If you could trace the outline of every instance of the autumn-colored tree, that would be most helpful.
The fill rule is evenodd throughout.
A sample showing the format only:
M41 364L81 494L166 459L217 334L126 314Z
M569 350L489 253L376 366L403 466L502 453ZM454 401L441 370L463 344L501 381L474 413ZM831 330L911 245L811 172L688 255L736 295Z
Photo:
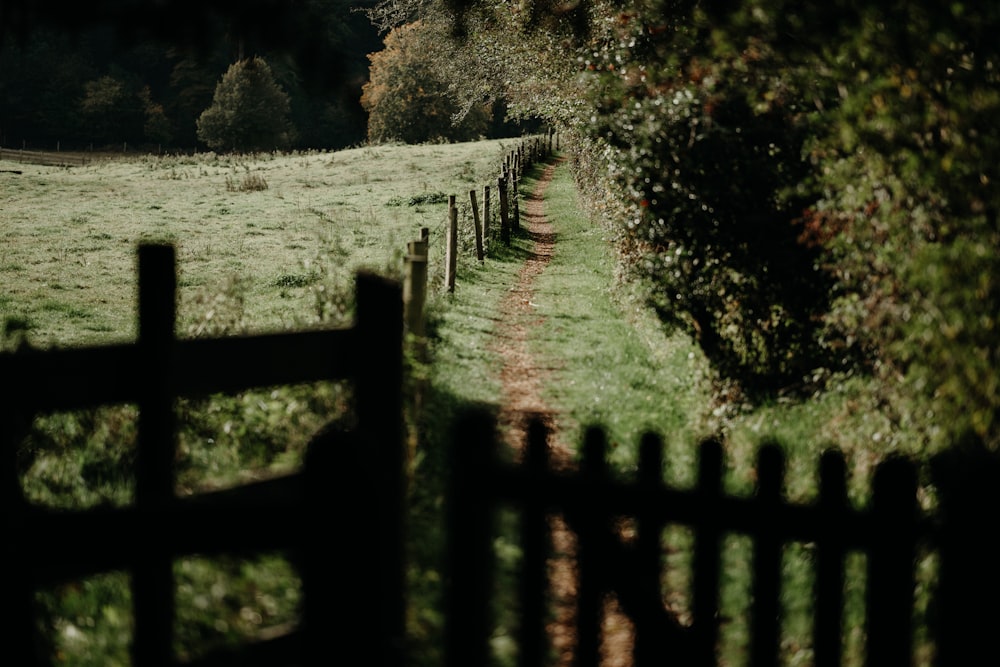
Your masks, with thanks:
M408 143L418 143L438 139L459 141L473 139L485 134L490 116L483 105L473 106L463 114L437 64L441 54L436 45L440 44L439 36L425 23L417 22L395 28L385 37L385 49L369 56L371 61L370 80L363 88L362 105L368 112L368 139L374 142L398 140Z
M198 138L215 150L253 151L278 149L287 147L293 139L294 129L289 119L290 103L287 95L276 82L270 68L262 58L254 57L233 63L216 87L212 105L202 113L197 122Z

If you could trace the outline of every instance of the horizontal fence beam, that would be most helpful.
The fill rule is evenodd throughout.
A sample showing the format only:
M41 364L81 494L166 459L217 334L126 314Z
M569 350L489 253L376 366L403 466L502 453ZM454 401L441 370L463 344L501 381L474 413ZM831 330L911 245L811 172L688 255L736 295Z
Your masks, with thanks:
M358 348L358 337L353 328L226 338L180 340L175 343L175 387L179 396L234 392L255 388L349 378L360 370L365 355L345 353ZM71 410L109 404L132 403L138 400L141 387L148 381L139 350L133 343L107 346L20 352L0 355L0 377L15 384L21 405L45 411Z
M634 516L639 506L647 519L663 523L695 527L711 522L724 532L751 535L780 524L782 537L787 541L812 542L827 538L832 529L840 536L846 549L858 549L866 546L876 525L867 511L851 507L823 509L824 523L817 522L818 505L763 502L756 497L717 496L708 517L702 494L696 489L685 490L662 486L654 489L642 488L632 481L609 480L598 483L555 472L539 477L509 466L495 471L489 483L499 500L511 504L518 504L530 497L532 501L562 508L585 502L590 495L599 494L610 515Z

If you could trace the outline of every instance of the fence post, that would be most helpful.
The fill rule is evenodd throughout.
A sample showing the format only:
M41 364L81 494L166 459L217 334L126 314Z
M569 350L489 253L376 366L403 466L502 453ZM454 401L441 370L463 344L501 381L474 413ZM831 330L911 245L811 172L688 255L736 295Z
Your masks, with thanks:
M170 245L144 245L139 247L139 305L138 346L143 372L143 385L140 389L138 444L136 472L136 507L140 515L144 534L134 537L139 542L138 559L133 568L133 595L135 634L132 652L134 665L167 665L173 662L174 589L172 560L160 518L174 501L175 432L173 367L176 291L175 252Z
M484 192L483 196L484 200L483 211L483 235L487 250L490 242L490 228L491 224L490 215L490 208L491 204L490 197L490 185L484 185Z
M360 443L366 452L366 464L372 472L372 502L378 534L377 543L366 546L377 561L381 573L377 585L379 616L367 620L378 627L379 641L371 647L375 654L371 663L385 667L401 667L405 661L405 621L406 611L404 515L404 501L406 490L402 384L403 315L401 285L371 273L360 272L356 281L357 304L356 326L357 348L370 351L357 359L358 367L354 373L355 405Z
M448 223L446 237L446 270L445 277L446 287L448 292L453 292L455 287L455 274L457 266L457 218L456 195L449 195L448 218Z
M914 466L906 459L892 458L879 465L875 473L871 517L871 549L868 559L866 616L868 620L868 652L866 666L910 665L912 652L912 618L914 597L915 539L917 513L916 496L917 482Z
M512 188L511 197L513 209L513 217L512 227L514 231L520 231L519 206L519 178L515 175L511 187Z
M464 412L456 422L451 440L451 465L448 500L446 508L448 544L445 583L446 626L445 631L445 667L469 667L489 664L489 639L491 632L491 600L493 584L493 563L492 548L494 513L491 507L493 478L491 467L495 465L497 444L494 421L484 409Z
M497 181L498 191L501 242L509 247L511 240L511 233L509 219L509 214L507 192L507 185L506 176L500 176Z
M424 334L424 310L426 299L427 276L428 270L428 242L422 239L417 241L408 242L408 253L405 259L406 267L403 286L404 319L406 332L421 338Z
M469 193L474 225L476 248L477 260L481 262L484 260L483 239L482 227L480 221L479 213L475 189L471 189Z

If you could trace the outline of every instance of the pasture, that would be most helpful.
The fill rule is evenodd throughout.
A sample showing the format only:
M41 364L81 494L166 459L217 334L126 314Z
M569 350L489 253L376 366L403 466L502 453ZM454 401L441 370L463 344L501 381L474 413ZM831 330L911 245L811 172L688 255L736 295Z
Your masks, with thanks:
M333 152L282 155L226 156L207 153L188 156L120 156L94 160L80 167L39 166L0 160L0 169L18 169L22 174L0 173L0 319L7 333L23 332L34 346L45 347L127 340L135 336L135 248L142 241L169 241L178 247L179 335L300 328L337 316L337 297L328 290L350 289L352 272L363 267L392 275L401 271L406 242L418 236L421 227L431 228L431 253L443 258L443 229L447 204L434 195L463 193L492 176L508 141L486 141L467 144L365 147Z

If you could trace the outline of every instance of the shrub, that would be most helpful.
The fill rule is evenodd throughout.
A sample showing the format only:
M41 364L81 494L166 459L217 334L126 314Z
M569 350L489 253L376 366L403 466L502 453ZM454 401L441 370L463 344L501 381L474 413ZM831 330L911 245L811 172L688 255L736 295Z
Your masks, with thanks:
M212 105L201 114L197 121L197 137L214 150L257 151L267 151L287 147L293 139L294 129L290 121L290 106L289 97L276 82L270 68L262 58L256 57L233 63L216 87Z

